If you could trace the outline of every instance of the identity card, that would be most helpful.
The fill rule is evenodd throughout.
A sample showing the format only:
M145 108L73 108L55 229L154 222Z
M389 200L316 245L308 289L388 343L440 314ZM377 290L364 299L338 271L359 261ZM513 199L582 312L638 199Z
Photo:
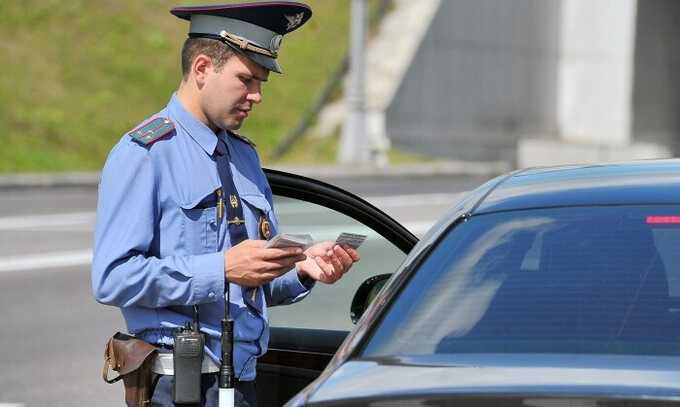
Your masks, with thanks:
M340 234L336 240L336 243L340 245L346 245L351 247L357 250L365 240L367 236L365 235L344 232Z
M305 250L313 245L314 241L311 235L307 234L287 234L278 234L268 241L266 248L276 248L295 247L299 247Z

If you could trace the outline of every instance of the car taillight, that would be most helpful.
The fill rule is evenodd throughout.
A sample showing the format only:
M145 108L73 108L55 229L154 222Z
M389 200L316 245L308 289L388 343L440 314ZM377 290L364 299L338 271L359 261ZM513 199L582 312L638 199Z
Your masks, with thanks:
M680 224L680 216L647 216L646 219L646 223L649 224Z

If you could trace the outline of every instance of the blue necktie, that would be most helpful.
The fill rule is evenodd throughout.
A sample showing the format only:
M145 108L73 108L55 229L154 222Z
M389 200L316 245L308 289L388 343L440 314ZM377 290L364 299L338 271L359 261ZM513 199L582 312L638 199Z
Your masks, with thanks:
M232 246L236 245L248 238L243 212L239 196L233 180L233 176L231 171L229 150L226 144L222 139L218 138L218 143L216 147L216 160L218 167L218 171L222 185L222 191L226 207L226 217L228 230Z
M218 167L218 171L222 185L222 192L227 209L226 214L227 229L229 234L232 248L248 238L243 211L242 204L236 188L231 170L229 149L224 140L218 137L218 142L215 151L215 159ZM241 287L243 300L246 304L255 309L258 313L262 313L262 300L257 288Z

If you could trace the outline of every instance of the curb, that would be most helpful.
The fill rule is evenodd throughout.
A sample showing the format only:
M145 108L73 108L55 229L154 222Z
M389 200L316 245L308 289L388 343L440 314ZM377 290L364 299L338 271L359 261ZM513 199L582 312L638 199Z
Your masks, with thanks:
M419 177L449 175L454 176L494 176L510 171L512 167L504 162L479 162L443 161L423 164L413 164L381 167L363 166L294 166L278 165L265 167L313 178L331 179L338 178L371 177ZM0 189L50 188L73 187L96 188L99 181L99 172L69 172L65 173L41 173L4 175L0 176Z
M503 174L513 169L508 163L502 162L437 161L432 163L408 164L381 167L356 165L312 166L271 166L270 168L313 178L384 177L419 177L449 175L454 176L493 176Z
M46 188L49 187L97 187L99 180L99 172L71 172L69 173L38 173L24 174L4 175L0 176L0 189Z

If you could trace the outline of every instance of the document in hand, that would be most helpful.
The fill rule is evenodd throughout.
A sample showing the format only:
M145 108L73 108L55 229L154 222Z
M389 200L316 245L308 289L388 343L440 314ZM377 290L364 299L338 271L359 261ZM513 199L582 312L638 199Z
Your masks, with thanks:
M268 241L267 245L264 247L271 248L300 247L304 250L308 248L313 245L314 241L311 235L307 234L287 234L278 234Z
M364 242L367 236L366 235L356 234L344 232L340 234L336 240L336 243L340 245L346 245L356 249Z

